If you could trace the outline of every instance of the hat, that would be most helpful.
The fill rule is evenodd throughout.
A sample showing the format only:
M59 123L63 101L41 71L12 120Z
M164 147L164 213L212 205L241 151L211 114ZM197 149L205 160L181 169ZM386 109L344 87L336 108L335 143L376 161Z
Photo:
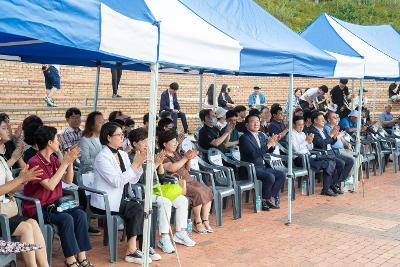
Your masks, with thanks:
M358 111L356 110L352 110L348 116L351 117L357 117L358 119Z
M227 110L221 107L218 107L215 112L216 114L217 119L221 118L226 114Z
M256 83L253 88L256 89L261 89L261 85L258 83Z
M328 110L334 112L336 112L338 107L337 104L329 104L327 107Z

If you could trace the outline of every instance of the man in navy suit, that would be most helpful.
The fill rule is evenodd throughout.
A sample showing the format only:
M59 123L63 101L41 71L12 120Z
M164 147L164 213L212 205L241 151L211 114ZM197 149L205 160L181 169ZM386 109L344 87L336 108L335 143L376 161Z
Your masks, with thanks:
M240 154L242 161L254 163L256 172L257 179L262 181L262 209L267 211L271 208L279 208L280 199L279 196L280 190L285 180L285 173L271 168L267 168L263 159L263 156L267 153L272 152L278 139L278 135L274 135L267 139L267 136L263 133L259 131L260 127L260 121L259 117L253 114L251 114L246 117L245 121L246 129L239 140ZM271 201L273 196L275 203Z
M185 113L180 110L180 106L177 99L176 93L179 88L179 87L178 83L174 82L170 84L169 89L165 90L161 95L160 104L160 112L164 111L168 111L171 112L172 118L174 123L174 127L177 128L177 119L180 118L184 129L184 133L188 133L188 126Z
M345 157L342 155L336 155L331 146L332 145L337 142L337 140L344 136L345 132L340 132L339 126L334 126L329 134L324 130L325 120L323 112L317 112L312 114L311 119L313 124L314 125L310 127L309 132L314 134L313 144L315 149L319 149L327 151L327 154L332 157L335 161L336 165L336 174L333 179L332 184L329 188L325 187L322 194L332 196L332 190L334 194L343 194L338 184L340 181L344 181L348 176L353 166L353 162L351 158Z

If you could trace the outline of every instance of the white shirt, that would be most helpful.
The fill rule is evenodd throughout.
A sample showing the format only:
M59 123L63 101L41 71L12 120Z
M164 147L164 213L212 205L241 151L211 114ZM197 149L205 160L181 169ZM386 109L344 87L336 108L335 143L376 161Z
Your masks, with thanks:
M301 100L306 101L308 100L304 97L307 96L312 100L314 100L318 97L319 93L319 88L311 88L307 90L300 98Z
M131 167L131 164L127 153L121 150L118 152L121 156L125 166L126 171L122 173L119 163L111 151L107 146L104 146L96 157L94 164L94 177L93 188L99 190L107 192L108 194L111 212L112 211L118 212L123 192L124 185L129 182L129 183L133 184L137 183L143 173L143 169L141 167L138 171L134 171ZM105 210L103 196L96 194L91 194L91 205L94 207Z
M169 107L172 111L174 109L173 96L174 95L169 93Z
M13 179L11 171L3 157L0 156L0 186L4 185L7 182L12 181ZM2 201L5 197L5 195L1 195L0 197L0 201Z
M258 133L251 132L255 138L260 149L261 147L261 145L259 137L259 133L257 132Z
M258 94L257 93L255 101L255 105L260 105L260 98Z
M316 127L315 127L319 132L324 140L325 138L326 140L326 136L323 129L322 130ZM331 150L332 149L330 144L327 144L327 150Z
M294 152L301 154L309 154L309 150L312 150L313 148L313 143L311 143L311 144L306 141L306 134L303 132L297 132L295 129L292 134L292 141Z

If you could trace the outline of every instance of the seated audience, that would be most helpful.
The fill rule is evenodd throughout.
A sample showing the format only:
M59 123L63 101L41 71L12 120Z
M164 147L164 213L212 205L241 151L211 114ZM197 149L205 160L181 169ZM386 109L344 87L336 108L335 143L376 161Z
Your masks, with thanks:
M317 157L309 157L309 162L312 168L317 171L323 170L323 184L322 195L332 196L336 196L341 193L340 189L335 185L337 176L337 174L335 171L336 163L333 157L327 156L322 155ZM303 131L304 129L304 119L300 116L293 116L293 129L294 129L292 137L293 147L294 152L300 154L304 155L308 154L309 155L314 146L313 145L314 134L312 133L305 134ZM293 162L297 167L304 167L302 159L300 157L296 157Z
M242 105L239 105L235 107L234 110L238 116L236 127L236 128L239 132L243 132L246 130L245 123L245 119L247 115L246 107Z
M388 90L390 100L396 103L397 102L400 100L400 84L397 88L397 84L395 83L390 83Z
M147 129L148 131L149 123L149 113L146 113L143 117L143 128ZM159 118L160 117L156 116L156 125L158 122Z
M198 156L198 152L191 150L187 151L182 157L177 151L178 143L176 139L176 134L172 131L168 131L161 133L158 140L159 148L165 152L166 159L164 161L163 167L168 174L176 174L186 181L186 197L188 197L193 208L194 222L194 226L193 230L198 233L212 233L213 231L210 225L209 219L209 215L213 198L213 194L211 189L205 185L195 180L189 173L191 166L191 160Z
M47 260L46 249L44 239L38 224L35 220L26 218L18 214L9 218L9 228L10 234L14 237L19 237L21 242L35 244L41 247L39 250L27 252L23 252L22 255L25 266L49 266ZM0 201L6 204L7 194L14 193L20 191L27 182L39 180L38 176L42 175L42 171L37 166L28 170L28 164L24 167L16 178L13 178L9 167L3 157L0 157ZM6 144L11 138L9 130L4 120L0 125L0 149L4 150ZM7 229L0 229L0 234L2 230L4 231Z
M260 127L260 121L258 117L253 115L248 115L245 120L246 126L246 130L239 139L240 155L242 161L253 163L256 171L257 179L262 181L262 209L267 211L271 208L279 208L280 202L280 198L279 196L280 190L285 180L285 175L283 172L266 167L263 159L264 155L274 150L275 145L278 140L278 135L273 135L268 139L266 135L259 131ZM272 202L272 198L274 198L275 203Z
M159 115L160 119L167 118L171 119L172 121L172 113L169 111L164 110L162 111L161 111Z
M260 93L261 87L259 84L255 84L253 88L254 90L254 92L249 95L248 100L248 106L251 108L260 109L264 106L266 105L266 99L263 93L261 91Z
M235 110L228 110L226 114L226 118L227 124L221 131L221 134L224 134L228 127L228 123L229 124L233 126L233 128L230 135L228 140L225 144L225 148L229 148L240 145L239 144L239 133L237 129L235 127L237 120L237 114L233 111Z
M186 231L188 214L188 199L182 194L172 201L165 197L152 194L152 201L157 203L158 207L158 217L159 233L161 236L158 246L164 253L173 253L175 249L172 243L169 235L171 212L173 206L175 209L175 221L176 225L173 237L174 242L190 247L194 247L196 243L191 239ZM139 128L132 131L129 135L129 139L133 146L135 151L145 154L147 153L147 140L148 132L143 128ZM165 152L163 150L155 156L155 165L158 175L162 176L164 173L163 161L165 160ZM155 180L153 184L157 184L157 180Z
M108 121L111 122L112 122L116 120L117 119L124 121L128 118L129 118L129 116L125 114L124 115L122 111L113 111L109 114Z
M177 97L177 92L179 88L179 87L178 83L174 82L170 84L168 89L164 91L161 95L160 102L160 112L163 111L168 111L171 113L175 129L176 127L177 129L177 121L180 117L182 124L185 133L188 133L188 126L186 118L186 114L181 110Z
M72 183L74 174L73 169L73 163L78 157L80 152L79 147L75 147L66 151L61 162L53 153L59 152L60 143L57 136L57 131L55 127L41 126L36 132L35 136L36 140L36 144L39 150L37 154L29 160L28 164L31 169L35 168L42 171L42 175L39 175L40 180L31 181L24 186L24 195L38 199L43 208L43 216L46 224L54 224L57 226L62 248L67 266L79 266L88 267L93 266L87 258L86 251L91 249L88 232L87 216L85 212L79 207L62 211L57 211L57 202L62 196L62 188L61 181L68 184ZM36 209L33 203L24 201L23 204L23 212L25 216L32 217L36 217Z
M229 110L229 109L233 109L235 107L234 103L229 94L230 90L230 89L227 84L223 84L221 88L221 90L218 97L218 106L222 107Z
M283 124L284 118L282 108L278 105L274 105L271 108L272 119L270 123L268 128L268 132L270 136L274 135L278 135L278 140L285 137L288 131L288 130L284 124L284 122Z
M304 122L305 120L303 132L307 134L312 126L311 116L313 112L318 112L316 111L312 111L308 109L304 110L303 114Z
M41 126L43 126L43 123L41 119L35 115L31 115L24 120L22 124L23 131L24 141L27 147L23 154L23 160L24 162L28 162L33 156L35 156L38 150L37 146L35 142L35 133L37 129Z
M203 109L213 109L214 107L214 84L210 84L206 93L206 94L203 105Z
M385 105L385 110L384 112L380 114L379 119L382 126L390 135L392 132L392 130L395 124L399 123L399 118L393 118L393 116L391 113L392 109L392 105L388 103L388 104Z
M268 127L269 127L272 116L269 108L268 107L264 107L261 111L260 120L260 131L268 135Z
M81 136L82 130L80 129L81 121L81 112L79 109L75 108L70 108L66 111L65 116L66 120L69 126L69 127L63 130L60 135L61 135L61 152L65 151L69 148L78 144Z
M220 151L225 152L225 144L228 140L231 133L233 129L233 126L228 124L228 126L224 133L225 134L221 134L219 130L216 126L217 124L217 120L215 116L215 112L209 109L203 110L199 112L199 117L204 126L200 129L198 137L198 143L200 147L206 150L210 149L212 147L218 148Z
M357 131L357 127L358 111L356 110L352 110L349 115L341 119L339 123L340 130L345 131L352 137L355 138L355 135ZM366 126L361 126L361 131L365 131Z
M220 130L226 126L227 125L226 118L226 114L227 110L221 107L219 107L215 110L217 121L216 127Z
M143 254L137 247L137 238L141 247L143 230L144 212L142 204L135 201L130 201L129 207L125 210L120 210L121 199L127 197L124 193L124 189L132 184L137 183L143 172L142 166L148 154L136 151L134 159L131 164L127 153L119 149L122 145L124 136L122 129L118 124L111 122L107 122L102 126L100 134L100 143L104 146L95 158L94 167L94 177L93 188L99 190L107 192L109 197L110 207L112 214L119 214L125 221L125 229L128 241L125 256L125 261L131 263L142 264L143 260ZM105 214L105 204L102 195L92 194L90 202L92 211L97 214ZM151 247L150 254L150 260L160 260L162 256L158 255Z
M309 132L314 134L313 145L314 149L318 149L326 151L328 155L335 159L337 176L334 177L333 182L335 186L340 182L346 180L349 176L349 174L353 166L353 162L347 159L343 159L337 156L332 149L332 145L337 142L337 140L344 136L345 132L340 132L339 126L333 126L330 134L324 131L325 119L323 113L319 112L317 113L313 113L311 118L314 125L311 127ZM342 191L337 190L339 194Z
M23 154L24 150L24 144L20 140L22 132L22 128L18 127L13 136L12 133L11 125L9 116L5 113L0 113L0 123L1 127L7 128L10 134L10 138L8 142L5 143L4 149L0 152L0 156L6 160L8 166L13 169L23 168L25 166L25 162L22 159Z
M160 132L174 129L174 123L172 119L166 118L162 118L164 119L160 119L158 123L158 128L160 131Z

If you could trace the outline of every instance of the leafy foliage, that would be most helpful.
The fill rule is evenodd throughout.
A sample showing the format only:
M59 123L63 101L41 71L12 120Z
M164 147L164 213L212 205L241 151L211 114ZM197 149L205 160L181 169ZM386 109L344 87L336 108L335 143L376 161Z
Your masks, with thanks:
M256 2L281 21L297 32L302 30L324 11L333 16L346 21L358 24L392 24L399 32L400 28L400 0L315 0L256 0Z

